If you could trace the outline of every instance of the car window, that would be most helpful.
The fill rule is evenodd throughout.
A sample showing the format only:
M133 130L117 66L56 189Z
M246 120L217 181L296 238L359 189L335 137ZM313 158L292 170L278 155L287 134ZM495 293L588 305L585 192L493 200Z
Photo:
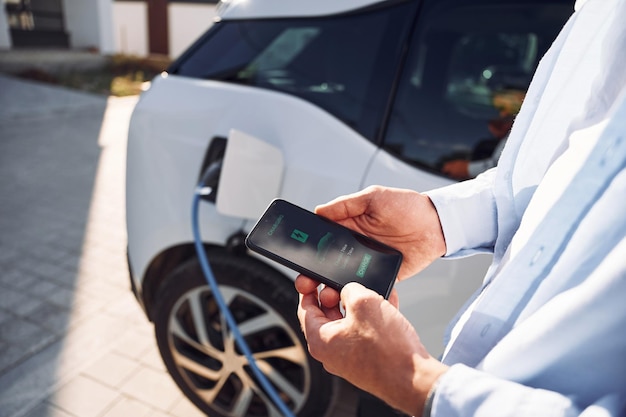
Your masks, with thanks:
M230 82L279 91L300 97L326 110L372 141L379 129L390 88L400 57L402 40L407 37L415 2L391 2L391 6L365 10L344 15L309 18L267 19L217 22L208 34L171 69L174 74Z
M439 173L444 163L456 159L479 159L489 156L499 148L498 143L506 138L514 117L518 111L537 64L572 12L572 2L550 3L546 2L527 5L499 3L485 4L463 4L459 1L451 2L435 1L426 5L411 41L409 54L389 120L384 147L401 158L420 167Z

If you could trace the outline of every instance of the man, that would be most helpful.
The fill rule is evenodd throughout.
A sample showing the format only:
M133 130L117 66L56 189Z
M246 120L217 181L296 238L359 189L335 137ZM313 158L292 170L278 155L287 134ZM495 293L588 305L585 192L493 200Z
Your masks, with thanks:
M406 190L373 187L316 208L318 213L400 249L405 257L398 279L414 275L439 256L454 257L489 250L494 256L483 286L451 326L442 362L432 357L423 347L415 330L394 306L397 296L386 301L357 283L347 284L340 294L326 287L318 295L316 282L301 275L295 282L301 297L298 313L312 355L323 363L325 368L409 414L439 416L626 416L626 0L590 0L577 2L576 10L539 65L497 167L469 181L421 194ZM339 308L340 300L345 310L345 318Z

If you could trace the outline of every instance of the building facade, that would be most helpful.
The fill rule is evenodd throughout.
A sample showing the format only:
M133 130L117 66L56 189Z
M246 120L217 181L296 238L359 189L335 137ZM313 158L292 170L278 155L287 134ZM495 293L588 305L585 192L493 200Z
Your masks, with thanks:
M196 38L212 24L217 0L14 0L0 0L3 4L0 10L0 49L43 48L60 48L93 50L106 55L118 53L142 56L158 54L175 58Z
M150 54L160 54L175 58L183 52L186 47L211 26L215 15L216 0L115 0L113 11L115 50L120 53L143 56Z

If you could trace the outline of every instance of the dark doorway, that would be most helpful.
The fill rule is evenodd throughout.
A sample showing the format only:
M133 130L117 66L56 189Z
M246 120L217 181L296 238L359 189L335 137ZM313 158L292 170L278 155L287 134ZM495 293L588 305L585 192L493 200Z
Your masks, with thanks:
M60 47L65 48L69 47L69 36L65 29L62 0L5 0L5 5L9 24L13 47L17 48L24 47Z
M148 20L149 53L156 54L168 55L169 51L168 18L168 0L147 0Z

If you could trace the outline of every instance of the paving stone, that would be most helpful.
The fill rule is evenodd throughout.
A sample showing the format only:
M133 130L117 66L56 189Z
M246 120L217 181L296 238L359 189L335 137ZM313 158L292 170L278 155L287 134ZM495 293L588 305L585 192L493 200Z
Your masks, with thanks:
M78 322L83 322L86 320L98 317L106 303L105 301L99 300L94 300L86 299L83 297L77 297L74 301L72 308L72 317L73 321Z
M44 298L54 291L58 290L59 286L55 284L44 279L39 279L30 286L25 288L25 292L30 295L35 297Z
M189 400L185 397L186 398L181 398L171 410L170 413L175 416L186 417L206 417L206 414L204 413Z
M12 315L9 311L2 308L0 308L0 325L4 322L6 321L14 318L13 313ZM2 344L1 338L0 340L0 344Z
M7 343L0 343L0 372L1 372L16 364L20 360L24 357L24 352L20 348L15 345Z
M151 409L150 413L150 417L187 417L185 416L180 416L164 412L161 411L156 409Z
M27 267L23 267L31 275L37 276L38 278L47 280L50 284L56 284L60 281L62 284L64 279L56 278L60 275L66 275L66 270L62 264L60 263L58 259L47 259L34 262ZM71 255L63 255L62 259L68 259ZM75 280L75 272L72 276Z
M132 296L128 290L128 286L122 288L118 286L112 285L99 277L95 279L81 279L77 284L77 290L83 297L91 299L96 298L108 302L126 298Z
M54 266L55 269L59 268L55 273L48 276L50 280L66 288L73 288L76 286L77 278L77 268L75 264L70 263L69 265L63 263Z
M26 298L22 303L15 305L12 309L12 311L15 315L23 317L27 317L33 312L39 308L45 301L39 298L32 297L30 298Z
M10 246L8 245L2 245L0 242L0 266L5 267L13 264L19 260L19 252ZM0 222L0 229L4 224L4 222ZM7 271L4 267L2 271ZM6 218L8 221L8 216ZM6 207L3 209L6 210ZM0 280L1 283L1 277Z
M75 302L75 298L77 297L75 289L69 289L63 286L57 285L55 289L43 297L49 302L54 305L68 309L72 307Z
M148 417L152 417L153 413L151 408L145 404L137 400L124 397L120 397L116 403L104 414L100 417Z
M43 401L25 415L22 417L78 417L69 413L46 401Z
M33 335L37 335L41 331L40 327L26 320L20 318L16 318L13 320L4 322L0 327L0 340L14 344L16 344L22 341L31 339Z
M35 284L38 280L38 278L32 275L28 275L17 269L12 269L3 275L8 278L6 282L6 285L14 289L19 290L23 290L30 287Z
M105 385L84 376L78 376L55 392L49 399L50 403L77 416L84 417L97 417L102 415L106 410L111 408L119 395L117 391Z
M124 356L139 361L148 352L155 349L156 341L152 338L146 337L146 334L134 333L129 333L122 339L118 343L115 347L114 351Z
M130 295L128 289L123 296L115 296L108 305L104 308L103 312L114 317L123 317L134 320L138 323L142 323L147 320L143 312L136 299Z
M179 398L180 393L177 387L169 375L164 372L160 372L150 368L142 368L120 387L125 395L133 397L162 411L167 412L174 406Z
M5 287L15 289L20 289L24 287L20 286L23 277L21 273L11 266L6 265L1 269L0 278L0 284Z
M57 341L29 358L3 372L0 376L0 417L10 417L19 416L25 411L29 410L48 396L57 383L59 377L57 359L64 346L63 342Z
M6 352L3 353L3 358L0 362L3 363L2 369L6 369L12 365L23 360L33 354L41 350L59 338L55 333L40 326L22 318L14 317L13 320L3 322L0 326L0 339L7 345Z
M135 361L114 352L109 352L89 367L82 373L95 380L114 388L119 386L131 377L131 376L140 369L140 365Z
M8 287L5 285L0 285L0 307L10 311L16 306L26 301L29 298L21 292Z
M37 309L36 309L29 314L29 320L33 321L33 322L57 335L62 335L70 328L71 312L66 306L65 308L46 302L42 302Z
M114 319L104 315L95 315L88 320L83 321L69 329L65 336L63 350L59 354L57 360L58 372L60 376L67 371L71 374L74 369L83 368L91 364L103 354L112 349L118 339L133 330L126 326L124 321L119 319Z

